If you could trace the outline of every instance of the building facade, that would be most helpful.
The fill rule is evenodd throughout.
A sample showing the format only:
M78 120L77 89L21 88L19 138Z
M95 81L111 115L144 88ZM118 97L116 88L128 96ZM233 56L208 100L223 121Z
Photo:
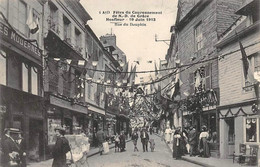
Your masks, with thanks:
M175 96L175 101L177 101L177 110L173 113L177 113L176 118L184 128L188 127L192 125L196 127L198 134L201 130L201 126L206 125L210 133L211 136L215 136L210 142L212 156L218 156L219 140L218 142L219 126L217 107L219 103L218 63L217 52L215 45L223 32L240 16L233 13L240 7L242 1L229 1L215 0L211 1L207 0L200 0L191 2L184 0L179 1L176 23L174 26L175 38L176 42L174 42L176 46L173 46L174 54L170 55L173 62L180 66L176 66L179 74L175 76L175 82L178 83L180 93Z
M85 75L86 71L84 68L86 64L86 53L85 34L86 32L85 25L91 18L78 1L67 1L53 0L45 3L44 8L44 19L43 23L44 45L45 60L44 65L44 83L43 81L44 89L45 103L47 126L47 144L46 155L50 155L51 149L55 142L55 127L60 126L64 126L66 129L66 134L78 134L87 131L89 115L88 107L85 101Z
M259 148L259 111L252 106L259 105L259 61L260 35L259 28L259 1L246 1L235 13L241 16L230 26L216 45L219 51L219 76L220 98L220 104L218 107L219 112L220 136L220 158L228 158L234 154L232 153L239 154L240 144L246 144L248 150L250 146L255 145ZM245 69L244 62L242 59L243 51L249 62L248 77L244 76ZM255 80L250 79L249 75L253 76Z
M0 133L2 139L3 135L4 128L16 128L20 129L25 140L27 158L33 160L39 160L44 159L46 138L45 137L46 124L44 107L43 88L43 82L42 78L43 74L43 55L42 53L43 49L42 22L44 18L43 13L44 5L44 1L21 1L19 0L13 1L1 0L0 11L1 16L0 23L1 30L0 33L0 49L1 53L0 57L1 69L0 86L1 126ZM30 25L34 22L34 26Z

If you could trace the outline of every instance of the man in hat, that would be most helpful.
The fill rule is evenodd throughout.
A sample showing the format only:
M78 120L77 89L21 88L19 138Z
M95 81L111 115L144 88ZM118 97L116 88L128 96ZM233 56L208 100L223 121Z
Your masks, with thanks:
M11 128L9 128L4 130L5 134L4 139L3 137L2 148L3 153L2 160L2 165L6 167L11 166L9 165L16 163L14 164L20 165L20 155L19 157L20 148L17 142L16 142L19 138L19 133L20 133L19 129Z
M70 146L68 140L64 137L65 133L65 129L62 127L56 127L55 130L57 138L52 154L54 159L53 162L52 167L62 167L66 166L66 153L70 151Z
M149 136L146 130L146 128L143 128L143 129L140 136L143 147L143 152L146 152L144 151L148 152L148 147L147 149L148 146Z

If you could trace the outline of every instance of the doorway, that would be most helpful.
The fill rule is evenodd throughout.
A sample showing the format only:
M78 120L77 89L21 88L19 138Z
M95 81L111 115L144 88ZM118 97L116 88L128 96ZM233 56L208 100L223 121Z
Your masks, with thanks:
M43 120L31 119L29 121L29 137L28 154L28 159L32 161L38 161L43 160L43 156L44 152L43 153L44 147L44 143L43 126Z

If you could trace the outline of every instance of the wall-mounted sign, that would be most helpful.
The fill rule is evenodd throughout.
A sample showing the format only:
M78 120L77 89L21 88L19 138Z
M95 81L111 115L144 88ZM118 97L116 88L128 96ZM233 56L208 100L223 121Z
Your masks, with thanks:
M41 50L36 46L29 41L24 38L20 35L18 34L10 28L5 25L4 24L0 22L0 35L1 39L5 39L8 42L12 44L18 48L26 52L27 53L31 54L37 57L41 57Z

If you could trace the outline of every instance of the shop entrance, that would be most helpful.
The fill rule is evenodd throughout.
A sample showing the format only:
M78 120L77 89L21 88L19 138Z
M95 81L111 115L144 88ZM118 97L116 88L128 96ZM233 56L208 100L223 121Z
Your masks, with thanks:
M28 159L32 161L38 161L43 160L43 154L44 154L43 150L44 144L43 127L43 120L31 119L29 121L29 137L28 154Z

